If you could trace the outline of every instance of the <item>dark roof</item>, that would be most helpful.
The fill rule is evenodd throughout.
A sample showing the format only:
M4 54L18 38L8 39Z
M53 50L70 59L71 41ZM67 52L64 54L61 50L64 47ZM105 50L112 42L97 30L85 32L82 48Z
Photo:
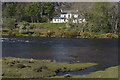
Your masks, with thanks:
M76 10L61 10L61 13L64 14L70 13L75 14L79 11Z
M68 18L59 17L55 17L52 19L66 19Z

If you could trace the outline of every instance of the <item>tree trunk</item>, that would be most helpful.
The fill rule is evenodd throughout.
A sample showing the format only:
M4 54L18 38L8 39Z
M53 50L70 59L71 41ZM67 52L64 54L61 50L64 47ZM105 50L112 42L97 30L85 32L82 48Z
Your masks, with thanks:
M48 23L50 23L49 14L48 15Z
M118 24L118 20L116 20L115 31L115 33L117 33L117 29L119 28L117 28Z

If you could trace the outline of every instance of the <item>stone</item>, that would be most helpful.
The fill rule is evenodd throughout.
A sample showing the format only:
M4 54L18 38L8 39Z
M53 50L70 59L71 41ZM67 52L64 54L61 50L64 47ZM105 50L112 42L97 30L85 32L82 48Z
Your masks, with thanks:
M41 66L40 68L37 68L33 69L33 71L38 72L42 72Z
M62 70L61 69L61 68L58 69L54 71L57 73L58 73Z
M65 78L70 78L72 76L69 74L64 75Z
M41 66L41 69L48 69L48 67L46 66Z
M22 64L18 64L17 67L18 68L25 68L26 66Z

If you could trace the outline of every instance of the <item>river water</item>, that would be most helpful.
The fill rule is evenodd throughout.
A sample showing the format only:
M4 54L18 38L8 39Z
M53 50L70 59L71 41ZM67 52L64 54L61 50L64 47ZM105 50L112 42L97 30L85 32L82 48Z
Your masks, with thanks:
M116 39L74 39L56 38L47 38L29 37L25 38L25 37L20 38L18 37L10 38L6 37L1 39L2 45L2 56L5 57L9 57L26 58L43 59L55 60L58 62L67 62L71 63L78 62L82 63L89 62L98 63L99 66L97 68L101 69L106 68L111 66L115 66L118 65L118 48L119 48L118 44L118 40Z

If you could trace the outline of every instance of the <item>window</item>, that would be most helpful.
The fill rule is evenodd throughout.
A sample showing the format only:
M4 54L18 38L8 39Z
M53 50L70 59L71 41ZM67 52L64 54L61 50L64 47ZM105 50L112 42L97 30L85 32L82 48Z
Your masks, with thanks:
M73 15L75 16L73 17L78 18L78 15L76 14Z
M70 15L68 15L68 18L70 18Z

